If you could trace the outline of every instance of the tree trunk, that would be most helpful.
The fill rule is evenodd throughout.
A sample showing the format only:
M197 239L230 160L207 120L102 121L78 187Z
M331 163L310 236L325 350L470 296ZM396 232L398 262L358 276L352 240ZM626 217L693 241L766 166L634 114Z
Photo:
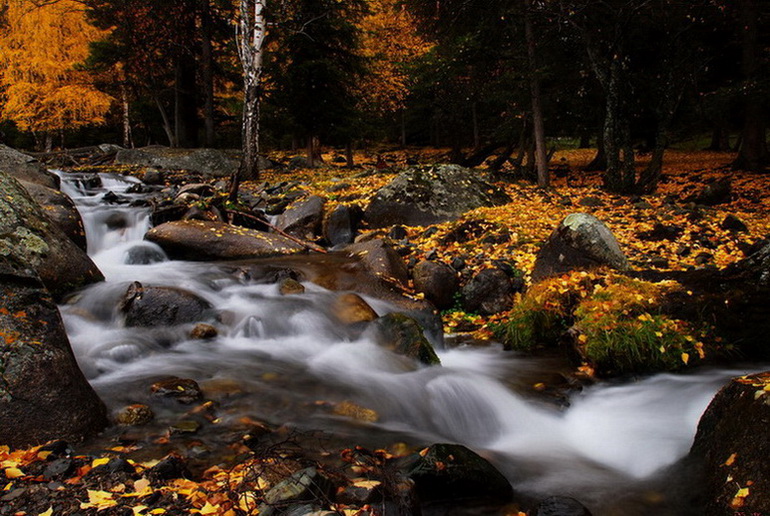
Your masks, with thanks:
M539 187L544 188L548 186L550 182L547 155L541 99L540 82L537 75L536 50L536 41L534 35L530 12L531 0L524 0L525 6L525 35L527 46L527 52L530 71L530 80L531 102L533 121L533 134L535 145L535 162L537 174L537 183Z
M726 128L723 123L718 123L714 125L712 133L711 143L705 150L719 152L730 151L729 132Z
M406 110L402 108L400 115L400 143L402 148L405 148L407 143L406 119Z
M740 22L742 29L742 70L744 78L744 121L741 135L742 141L738 156L733 164L733 168L753 171L763 171L770 161L766 139L766 126L759 107L762 103L762 98L758 83L760 42L757 20L759 12L755 0L740 0L741 13Z
M606 170L607 166L607 158L605 150L604 139L603 134L600 134L597 139L597 153L590 163L587 164L584 170L589 171L602 171Z
M472 117L473 139L473 144L474 150L480 146L480 136L478 120L477 106L477 102L474 101L472 104Z
M133 148L133 141L131 129L130 111L130 107L127 88L125 83L121 83L120 89L121 93L122 108L123 142L123 146L126 148Z
M175 109L174 113L175 121L175 135L178 146L185 148L193 148L198 146L198 124L196 94L196 66L194 57L184 52L177 58L175 65L175 84L174 91Z
M240 179L247 180L257 180L259 177L259 129L260 107L260 98L258 80L247 82L244 94L244 109L242 119L242 163L239 173Z
M204 106L205 146L212 148L215 144L214 98L214 61L212 39L212 31L211 8L209 0L203 0L202 4L201 21L202 42L201 48L202 71Z
M171 125L169 117L167 112L161 101L158 96L152 96L160 113L163 125L163 128L169 141L169 147L177 147L178 144L175 133Z
M355 167L352 141L349 140L346 144L346 166L347 168L351 168Z

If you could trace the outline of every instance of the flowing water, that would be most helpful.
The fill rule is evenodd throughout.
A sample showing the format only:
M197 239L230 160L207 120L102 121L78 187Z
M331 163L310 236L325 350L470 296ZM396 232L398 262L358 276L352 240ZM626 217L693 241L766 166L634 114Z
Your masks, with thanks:
M276 285L262 282L249 263L198 263L168 260L160 248L141 239L149 227L149 210L105 203L102 198L108 190L123 196L135 179L103 175L101 187L88 187L79 176L64 174L63 189L77 202L85 223L90 254L108 280L85 290L61 307L71 343L82 369L111 409L148 400L148 384L170 374L199 381L207 396L220 402L220 419L200 432L201 441L245 416L304 429L319 429L349 444L385 446L401 440L416 445L437 442L461 442L491 460L511 481L517 491L538 498L555 494L577 497L598 515L697 514L688 504L690 488L680 469L672 468L690 449L699 418L715 393L729 378L750 370L712 370L686 375L659 375L634 382L597 384L570 395L566 403L550 403L530 386L552 376L558 365L546 360L521 357L495 346L460 345L438 350L442 367L421 367L376 345L369 335L340 327L327 310L334 294L308 282L302 295L281 296ZM218 315L219 336L211 341L189 340L189 326L149 329L124 327L115 307L133 280L148 285L181 287L206 299ZM367 423L336 415L329 407L345 399L378 413L378 423ZM308 257L259 261L261 266L315 261ZM180 415L160 407L156 425L168 424ZM380 315L397 309L383 301L366 298ZM320 257L316 267L334 267Z

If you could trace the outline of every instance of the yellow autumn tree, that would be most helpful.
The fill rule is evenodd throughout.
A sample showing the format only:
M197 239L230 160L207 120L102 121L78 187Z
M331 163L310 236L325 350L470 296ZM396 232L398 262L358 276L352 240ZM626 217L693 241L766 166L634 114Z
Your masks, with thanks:
M86 22L82 4L74 0L60 0L50 3L38 4L31 0L0 0L0 4L5 12L5 19L0 32L0 81L3 97L0 115L3 119L15 122L19 129L33 132L37 138L77 127L103 123L113 99L95 88L93 75L76 67L88 57L89 43L103 37L103 33Z
M360 26L362 33L362 52L369 64L371 74L364 87L361 96L366 108L380 112L395 112L402 108L409 90L408 64L428 51L431 47L418 33L416 20L405 8L400 0L369 0L369 14L362 19Z

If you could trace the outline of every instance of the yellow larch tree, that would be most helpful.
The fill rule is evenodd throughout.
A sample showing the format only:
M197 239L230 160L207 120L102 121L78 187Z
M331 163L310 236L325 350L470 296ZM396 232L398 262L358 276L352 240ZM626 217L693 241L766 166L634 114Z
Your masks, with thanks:
M367 109L383 113L394 112L402 109L409 90L409 80L408 65L430 49L430 44L420 37L417 30L417 21L405 8L400 0L369 0L369 14L362 19L360 26L362 33L362 52L368 63L371 74L363 87L361 97Z
M95 88L93 75L76 67L87 58L91 42L103 37L103 33L87 23L82 3L72 0L59 0L55 2L38 4L31 0L0 0L5 19L0 32L0 85L3 97L0 114L3 119L14 121L19 129L33 132L38 142L44 134L49 147L51 135L82 126L103 124L113 98Z

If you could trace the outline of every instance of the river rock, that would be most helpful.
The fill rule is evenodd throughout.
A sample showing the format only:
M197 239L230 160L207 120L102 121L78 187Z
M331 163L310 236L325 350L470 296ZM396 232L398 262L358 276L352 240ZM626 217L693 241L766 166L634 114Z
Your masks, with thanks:
M537 507L535 516L592 516L590 511L578 501L573 498L560 496L553 496L542 501Z
M413 318L401 313L391 313L378 318L374 323L375 337L378 343L394 352L419 361L427 365L440 365L440 360L432 346L425 336L421 325Z
M48 172L44 166L34 158L28 155L11 148L0 143L0 172L6 173L19 180L34 183L54 189L59 189L60 185L60 179L54 174Z
M403 260L400 256L391 246L381 239L376 239L350 245L346 248L346 252L351 256L357 257L364 266L367 271L376 276L385 280L404 286L408 285L408 270Z
M378 315L366 301L358 295L354 293L341 293L335 297L331 304L331 313L341 324L350 325L365 322L370 322L376 320Z
M300 282L293 278L289 277L282 279L279 283L279 293L282 295L292 295L303 294L306 290L304 286Z
M80 214L71 198L62 192L37 183L33 183L26 181L20 181L32 198L36 200L48 217L83 251L87 251L87 245L84 225Z
M277 508L298 502L319 502L324 503L331 498L334 490L334 485L330 479L315 467L310 467L296 472L270 489L265 495L266 508ZM261 507L259 513L264 514Z
M196 340L205 340L212 339L218 336L218 331L216 327L210 324L204 323L197 323L190 332L189 337Z
M443 310L452 307L454 303L454 297L459 288L459 282L456 272L452 268L445 264L433 261L423 260L415 265L413 272L413 276L414 286L416 290L425 294L425 298L432 302L439 310Z
M581 213L575 213L567 216L549 237L538 254L532 274L532 281L536 282L546 278L559 275L573 270L588 269L605 266L620 270L629 269L627 260L614 236L604 223L592 215Z
M125 326L130 327L156 327L169 326L195 322L205 318L206 312L212 307L209 303L191 292L171 287L144 286L138 282L133 282L128 288L120 304L119 308L125 318Z
M770 514L770 441L767 437L767 427L770 420L770 372L732 379L715 397L701 418L690 456L701 465L703 473L702 485L707 497L704 514L711 516L734 516L738 514Z
M14 448L43 443L56 438L78 441L97 433L107 425L106 409L79 369L71 348L57 307L38 275L25 263L13 256L0 255L0 298L3 304L0 312L0 398L0 442Z
M398 224L410 226L424 226L455 219L467 211L481 207L502 205L512 201L506 193L497 187L479 179L478 172L455 165L436 165L429 167L417 167L406 169L375 194L365 212L365 218L371 227L383 227Z
M164 170L182 170L202 174L209 177L228 177L238 169L239 161L236 153L217 149L202 148L198 149L189 149L171 148L159 146L150 146L136 149L123 149L118 152L115 159L115 164L142 167L146 167Z
M357 232L361 216L359 208L346 205L339 205L325 216L322 226L322 234L325 240L332 246L349 244L353 242Z
M57 298L89 284L103 280L103 275L83 250L70 240L54 222L49 218L18 181L6 174L0 172L0 256L12 256L34 269L48 290Z
M151 408L144 404L132 404L121 409L116 416L116 422L121 425L128 426L139 426L147 424L155 418L154 414Z
M189 220L191 221L177 221L165 223L150 230L146 235L146 239L157 244L173 259L181 259L202 261L211 260L228 260L267 257L281 255L296 254L304 251L304 247L283 236L249 229L218 222Z
M507 479L490 463L471 450L459 444L434 444L413 457L406 470L406 475L414 482L418 498L421 504L453 504L458 503L480 505L509 503L513 497L513 490Z
M482 270L465 285L462 290L462 305L465 312L490 315L508 310L512 307L513 303L514 288L513 283L507 274L499 269L495 268Z
M325 201L322 197L313 195L301 200L293 202L278 218L275 225L281 230L296 237L306 240L312 240L321 233L321 228L323 216Z
M202 391L197 382L191 379L175 377L171 377L151 384L150 391L154 396L173 399L181 403L189 404L202 398Z

